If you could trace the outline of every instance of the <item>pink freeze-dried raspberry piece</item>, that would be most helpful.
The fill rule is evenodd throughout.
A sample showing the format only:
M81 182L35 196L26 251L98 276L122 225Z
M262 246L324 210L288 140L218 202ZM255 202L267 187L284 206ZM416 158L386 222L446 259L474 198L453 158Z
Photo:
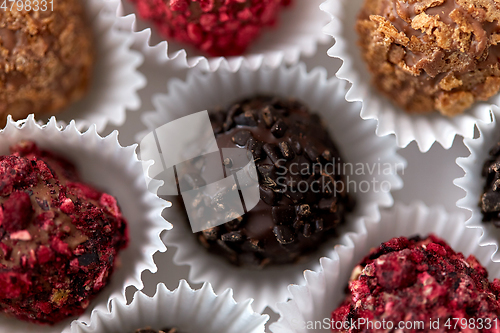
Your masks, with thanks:
M12 193L9 197L3 204L3 215L2 226L6 231L10 232L14 232L25 229L30 222L34 212L31 202L30 196L25 192L17 191Z

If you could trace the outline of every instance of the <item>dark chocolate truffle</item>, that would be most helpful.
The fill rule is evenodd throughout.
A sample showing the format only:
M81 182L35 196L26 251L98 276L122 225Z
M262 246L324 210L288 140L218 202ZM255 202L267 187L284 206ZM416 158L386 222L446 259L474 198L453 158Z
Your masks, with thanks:
M168 1L140 0L131 0L136 4L139 15L144 19L153 22L161 35L167 39L172 38L180 42L192 45L212 56L232 56L242 54L259 35L264 28L275 25L281 8L289 4L291 0L172 0Z
M37 1L38 6L32 1L23 1L23 10L17 10L18 3L10 10L11 2L7 1L9 9L0 9L0 125L5 124L7 114L13 115L14 120L22 119L31 114L54 114L83 97L89 87L94 63L94 47L91 34L91 27L87 22L81 0L54 0L52 9L52 1Z
M296 100L257 96L234 104L225 110L211 113L211 119L218 147L244 149L252 155L257 169L260 194L260 199L253 209L227 223L196 234L200 241L208 250L226 257L233 264L256 268L261 268L267 265L295 263L315 250L325 241L336 234L337 228L345 219L346 213L353 208L353 198L349 195L342 170L343 162L337 149L318 115L310 113L307 107ZM219 193L215 196L196 199L189 209L210 220L211 212L204 208L205 199L211 201L224 197L224 193ZM180 170L179 181L203 187L204 181L196 172ZM223 164L233 173L243 166L224 160Z
M118 251L126 246L128 241L127 225L114 197L95 189L81 181L74 166L70 162L47 151L40 150L33 142L23 142L11 148L11 155L0 156L0 311L23 320L43 324L54 324L66 318L83 313L97 293L106 286L116 265Z
M483 221L493 223L496 227L500 227L500 143L498 143L490 150L490 158L485 161L481 175L485 178L484 192L481 197L480 201L480 205L483 216Z
M496 323L500 314L500 280L488 281L488 273L472 254L466 259L463 254L457 253L441 239L432 235L426 238L415 237L408 239L404 237L393 239L372 250L353 270L348 288L349 291L344 303L332 313L333 332L380 332L373 327L384 324L387 332L411 331L426 332L464 332L473 327L478 328L481 322L486 332L488 321L491 332L499 330ZM409 329L398 330L400 323L420 326ZM467 325L459 321L458 327L454 318L465 318ZM431 320L434 326L430 327Z
M447 116L454 116L463 112L476 101L486 101L500 90L500 44L500 27L499 22L500 10L495 0L366 0L359 15L356 27L359 34L362 55L372 73L375 86L395 104L409 112L426 113L436 110Z

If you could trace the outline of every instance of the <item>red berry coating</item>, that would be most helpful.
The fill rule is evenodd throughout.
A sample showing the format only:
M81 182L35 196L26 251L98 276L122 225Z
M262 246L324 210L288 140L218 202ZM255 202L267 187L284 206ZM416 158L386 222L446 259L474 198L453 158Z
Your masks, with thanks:
M142 18L153 22L162 36L167 39L172 38L178 41L192 45L212 56L233 56L243 54L248 47L260 34L263 28L275 25L281 8L290 4L291 0L130 0L136 4L138 13Z
M476 332L471 327L482 322L490 322L492 325L482 326L481 332L498 332L498 327L495 322L500 314L500 280L488 281L488 273L472 254L466 259L462 253L457 253L445 242L431 234L428 238L395 238L372 250L353 271L349 285L349 293L339 308L332 312L333 332ZM400 323L412 325L411 330L404 326L402 330L398 330ZM468 325L455 325L457 321ZM385 323L385 331L380 327Z
M30 196L25 192L17 191L13 192L3 204L3 216L2 227L8 232L12 233L26 228L30 222L34 212L31 203Z
M23 320L41 324L54 324L64 319L83 313L97 293L108 283L114 269L118 251L128 244L127 225L115 198L81 182L74 166L64 159L46 151L40 150L33 142L22 142L11 148L11 155L0 157L0 312Z

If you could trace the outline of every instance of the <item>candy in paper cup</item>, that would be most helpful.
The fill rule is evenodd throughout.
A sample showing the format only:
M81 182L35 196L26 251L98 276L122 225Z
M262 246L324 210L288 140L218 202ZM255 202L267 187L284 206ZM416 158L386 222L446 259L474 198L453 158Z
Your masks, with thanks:
M357 202L357 209L346 225L356 225L359 216L378 214L378 206L389 207L394 203L390 191L402 187L402 182L395 170L405 168L405 161L396 154L397 147L392 137L379 138L375 134L375 122L363 121L358 114L360 103L349 103L345 101L345 82L334 78L328 80L325 69L316 69L308 73L304 65L289 67L284 66L274 69L263 67L257 70L241 69L235 73L221 69L214 73L192 73L185 83L175 79L169 84L169 95L158 95L154 100L156 111L145 114L142 120L150 131L179 118L196 113L202 110L212 110L217 107L227 107L240 99L260 94L276 95L282 97L292 97L304 103L313 112L319 114L329 131L345 162L370 166L389 166L390 170L386 172L365 173L361 175L353 175L354 182L358 184L374 181L386 184L383 190L359 190L353 194ZM311 269L319 264L318 259L322 256L328 256L333 249L336 240L330 241L308 260L299 264L268 267L259 271L237 267L228 263L225 258L208 253L194 235L184 214L174 213L178 201L173 200L174 206L167 218L174 226L164 237L166 244L177 248L174 260L177 265L190 265L189 281L193 283L210 282L217 293L228 288L234 288L235 298L238 302L248 298L255 298L254 309L260 313L267 305L273 308L276 302L286 300L286 285L300 282L303 269ZM137 137L139 143L147 133L140 133Z
M498 105L500 101L500 95L496 95L487 102L477 102L467 111L452 118L442 116L437 112L424 115L410 114L397 107L382 95L373 85L371 76L363 59L357 43L358 37L355 27L358 14L365 0L326 0L320 8L330 15L330 23L324 28L324 32L335 38L335 44L327 53L332 57L339 58L344 62L337 73L337 77L349 81L352 85L346 96L347 101L362 101L361 118L366 119L374 119L378 122L377 135L381 136L395 134L399 147L406 147L410 142L415 141L422 152L427 152L436 141L446 149L451 147L456 135L472 138L474 134L474 125L479 121L488 122L490 119L489 114L492 104Z
M484 123L478 123L479 137L475 138L468 138L464 139L464 143L471 153L468 157L461 157L457 159L457 164L464 170L465 174L462 178L455 179L454 184L466 191L466 196L457 202L458 207L466 209L472 213L471 217L466 222L466 227L480 229L482 233L480 240L480 245L488 245L493 244L497 251L500 237L500 229L494 226L493 223L482 222L483 215L480 206L480 201L484 191L484 187L486 183L486 178L482 176L482 172L484 164L489 157L489 152L500 140L500 136L498 119L500 114L499 110L496 106L491 114L492 122Z
M156 330L177 328L179 332L232 333L236 332L247 333L264 333L264 326L270 317L262 315L253 312L251 306L252 299L237 304L232 297L232 291L228 289L219 295L215 294L210 284L206 282L200 290L193 290L186 281L181 280L178 288L173 291L169 291L164 284L159 284L154 296L150 297L140 291L136 292L132 301L129 305L120 300L114 299L110 301L111 309L106 311L101 309L94 311L88 322L74 321L71 326L71 333L99 333L134 332L138 329L149 327Z
M6 127L0 131L0 155L9 154L9 147L23 140L33 141L41 148L55 153L74 163L83 181L98 188L115 197L128 224L130 241L128 247L119 252L121 265L116 268L109 283L90 304L85 313L78 319L85 320L89 317L92 309L107 308L109 298L125 299L125 290L129 285L142 290L141 274L144 270L157 271L152 255L158 251L164 252L166 248L160 238L161 231L171 228L170 224L162 218L161 213L169 204L152 193L147 188L142 165L135 152L136 146L123 147L118 143L116 131L104 138L97 134L95 126L81 134L73 121L66 127L58 126L56 120L53 116L46 125L41 126L35 122L32 114L27 119L15 122L9 117ZM68 328L73 317L54 326L41 326L10 318L0 314L0 333L22 332L59 333ZM162 183L152 179L150 189L156 190Z
M120 19L120 26L125 30L134 32L135 44L148 58L157 60L159 64L165 63L169 60L173 60L176 67L181 68L196 68L207 71L214 71L220 68L236 71L244 65L254 70L263 65L276 67L283 63L290 64L298 63L300 56L311 56L316 53L317 45L327 43L330 38L321 32L329 17L318 8L323 0L294 0L290 6L283 7L275 26L264 28L260 36L243 55L226 57L208 57L188 45L179 43L170 39L166 41L159 35L151 22L144 22L139 18L133 5L127 0L121 0L121 4L117 9L117 15Z
M143 61L143 56L138 52L131 49L134 39L131 33L120 30L113 9L117 6L118 0L87 0L82 2L85 8L88 20L92 28L94 44L96 49L95 63L89 90L82 100L72 103L58 115L58 119L68 123L75 118L78 129L85 129L94 124L99 132L103 130L108 123L117 126L123 125L126 118L126 110L136 110L140 108L141 102L137 91L146 85L146 78L137 70Z
M491 259L495 249L491 246L480 246L478 241L481 233L479 229L469 229L464 225L465 218L463 214L449 214L441 207L427 207L420 203L415 203L409 206L397 204L391 209L382 211L379 217L372 216L365 219L356 233L346 234L342 239L342 245L337 246L332 256L321 259L321 267L317 270L304 272L305 281L300 285L294 285L289 287L291 299L285 303L278 304L280 319L275 323L271 324L270 328L273 333L310 332L331 332L324 320L330 320L332 312L341 304L345 297L345 290L352 272L355 267L369 252L371 248L377 247L382 243L396 237L404 236L409 237L417 235L426 236L432 233L443 239L457 252L462 252L466 257L472 253L489 272L490 279L500 277L500 263ZM316 321L321 321L322 325L316 325L315 330L306 328Z

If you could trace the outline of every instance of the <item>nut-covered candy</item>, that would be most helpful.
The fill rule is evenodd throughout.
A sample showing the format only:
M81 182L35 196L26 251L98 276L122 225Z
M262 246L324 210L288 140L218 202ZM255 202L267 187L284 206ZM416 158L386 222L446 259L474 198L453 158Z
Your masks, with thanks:
M83 97L90 85L94 61L94 48L91 32L91 27L87 21L81 0L55 0L52 5L50 1L29 1L7 2L7 8L0 9L0 125L3 126L9 113L16 120L25 118L28 114L54 114ZM20 9L19 4L24 5Z
M500 90L500 45L500 27L499 23L500 11L496 0L366 0L360 12L356 27L360 37L359 43L362 55L372 75L376 88L398 106L409 112L426 113L437 110L442 114L450 117L462 113L476 101L486 101Z

